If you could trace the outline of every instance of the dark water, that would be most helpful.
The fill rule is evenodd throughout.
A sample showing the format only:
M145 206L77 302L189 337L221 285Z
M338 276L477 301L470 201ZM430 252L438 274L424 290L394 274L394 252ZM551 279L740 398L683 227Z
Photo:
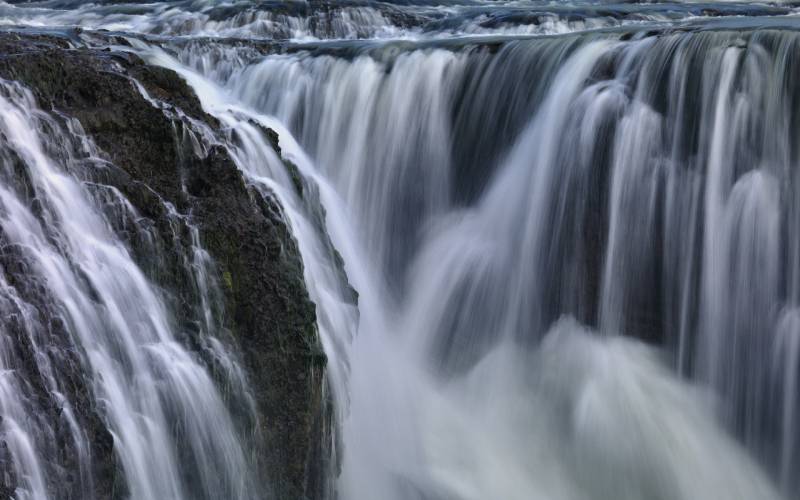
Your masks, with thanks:
M108 45L105 29L120 35L147 61L177 70L195 89L205 109L224 124L237 164L255 188L280 196L302 252L309 292L316 303L336 406L339 473L331 471L329 496L347 499L800 499L800 393L800 187L799 183L800 26L794 4L549 2L176 2L142 3L56 1L0 4L0 23L11 29L56 30L78 26L74 44ZM249 481L237 432L204 434L207 429L227 429L229 418L200 366L181 374L134 364L136 372L187 379L174 394L182 404L214 409L191 421L194 457L228 457L199 495L250 498L265 494ZM159 438L125 420L130 413L145 414L167 429L173 414L144 404L131 409L123 396L111 401L109 426L126 431L132 463L123 470L133 498L197 498L181 488L181 464L148 440ZM19 498L59 498L36 477L45 475L47 425L24 399L25 382L8 375L0 387L5 439L20 485ZM48 119L7 82L1 123L25 119L40 142L53 140L37 123ZM302 197L256 122L279 131L283 155L296 164L312 196ZM106 224L86 194L71 190L86 219L99 228ZM339 253L360 300L356 311L336 264ZM156 312L160 307L144 285L135 297L120 297ZM25 224L24 214L4 209L3 232ZM119 331L116 338L131 342L131 364L141 355L134 332ZM165 357L183 353L164 330ZM134 277L137 271L120 253L113 263ZM35 154L26 164L35 172L48 157ZM13 375L14 357L3 355L0 368ZM75 336L92 339L92 329L77 326ZM111 230L96 238L118 246ZM136 466L142 456L161 461ZM77 306L77 319L93 312Z

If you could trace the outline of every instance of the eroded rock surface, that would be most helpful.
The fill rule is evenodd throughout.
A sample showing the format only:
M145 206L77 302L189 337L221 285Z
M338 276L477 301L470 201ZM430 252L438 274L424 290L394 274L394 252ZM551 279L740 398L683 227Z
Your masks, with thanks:
M223 297L222 324L240 350L258 409L260 438L259 480L269 485L276 499L300 499L317 479L306 473L320 468L308 461L319 454L313 437L324 405L322 389L325 359L317 338L315 310L304 285L301 258L279 203L255 193L247 184L223 145L209 145L201 153L192 148L191 133L183 114L216 130L219 123L204 113L194 93L173 71L147 65L130 53L78 48L65 36L0 33L0 77L21 82L34 92L41 108L77 119L109 162L107 170L95 173L101 181L118 189L144 218L151 220L166 262L154 265L151 256L132 239L128 242L149 278L171 296L178 319L189 332L194 291L180 266L178 252L169 251L176 241L167 206L188 217L199 230L200 241L215 263L214 273ZM87 401L82 415L98 433L94 438L95 463L106 464L95 473L100 478L95 487L96 498L111 498L120 495L111 437L102 425L101 411ZM76 394L86 393L76 376ZM10 495L0 485L0 498ZM147 91L144 96L136 81Z

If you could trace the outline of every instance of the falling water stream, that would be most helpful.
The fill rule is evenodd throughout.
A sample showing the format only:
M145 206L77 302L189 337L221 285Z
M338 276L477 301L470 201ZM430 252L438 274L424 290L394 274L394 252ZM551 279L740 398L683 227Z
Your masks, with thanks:
M529 499L567 500L800 499L800 216L800 92L800 16L791 4L544 2L216 2L195 0L128 5L55 1L18 5L0 2L0 24L51 29L69 26L112 31L127 41L114 47L176 71L196 92L204 109L222 123L222 139L245 178L266 196L278 195L298 244L326 355L337 432L327 497L350 500ZM3 81L0 96L0 156L6 171L0 184L0 227L6 245L24 247L30 278L47 277L47 293L75 344L82 346L93 396L102 403L131 498L258 498L268 490L248 476L248 449L206 367L177 340L169 310L114 234L97 198L70 164L95 153L75 150L80 131L49 119L20 85ZM0 429L21 484L17 498L57 498L41 467L51 429L16 371L11 339L0 330ZM9 283L0 282L0 310L38 346L36 314ZM19 199L27 195L11 178L17 157L44 207L35 215ZM187 470L176 455L174 436L167 431L178 418L195 464ZM63 414L78 456L89 453L82 426L67 408ZM53 394L61 391L44 358L37 366ZM278 131L280 152L264 136L264 127ZM97 33L81 35L83 43L99 44Z
M118 191L81 177L103 166L76 122L61 124L38 108L30 92L16 84L0 81L0 124L3 185L0 189L0 215L4 252L17 252L20 269L6 270L16 280L30 280L30 288L3 280L0 284L3 313L1 391L2 427L14 474L18 477L17 498L32 499L55 498L53 492L68 490L73 479L46 476L42 461L54 451L58 422L50 422L30 395L24 360L18 353L26 344L14 335L27 335L38 374L64 406L61 411L82 475L74 486L91 498L91 458L87 432L78 422L68 399L58 397L66 385L56 378L50 364L76 362L85 365L88 388L102 407L126 481L127 493L133 498L251 498L254 494L240 437L208 371L178 341L164 298L152 287L112 228L112 216L135 222L139 217ZM41 323L50 307L53 320L69 335L64 353L54 354L54 332ZM189 447L194 464L181 463L182 448ZM133 231L147 232L147 227L132 227ZM39 309L30 300L42 300Z

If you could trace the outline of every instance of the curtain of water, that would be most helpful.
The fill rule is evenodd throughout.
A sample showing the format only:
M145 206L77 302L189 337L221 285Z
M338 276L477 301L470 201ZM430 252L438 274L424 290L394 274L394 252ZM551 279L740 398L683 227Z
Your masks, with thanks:
M369 48L353 59L306 53L268 56L249 65L242 59L207 78L164 53L140 47L153 61L180 71L197 90L205 106L234 130L231 148L250 180L281 195L302 248L310 290L325 323L320 333L334 362L331 374L340 419L342 471L336 486L342 498L625 498L777 498L761 468L729 437L736 434L789 495L795 490L797 345L794 316L797 282L795 215L793 110L797 35L784 32L742 34L709 32L628 40L601 36L509 42L497 52L468 47L461 50L422 49L397 53ZM286 172L252 121L280 130L284 157L294 161L325 207L327 229L360 296L358 328L329 250ZM702 390L677 380L660 365L657 352L621 337L621 333L664 346L675 369L697 381ZM497 146L470 165L468 151L497 137ZM484 105L500 93L517 107L494 111ZM191 68L203 70L196 48L178 56ZM571 315L599 330L593 333L563 315ZM480 172L477 180L459 178L463 171Z
M344 57L306 53L267 56L248 64L232 47L221 71L204 72L197 45L175 58L143 48L152 61L179 70L197 90L205 106L235 130L232 148L252 182L278 192L286 205L306 262L309 287L323 317L338 318L320 331L335 362L331 375L340 418L342 471L336 486L342 498L656 498L777 498L765 469L791 498L798 491L796 414L798 258L795 115L798 36L791 31L686 33L628 39L598 35L507 42L497 51L468 45L459 49L368 47ZM337 282L334 259L306 206L292 194L291 178L271 151L255 152L267 142L250 120L280 130L283 153L319 192L329 236L343 257L350 281L360 293L358 319ZM695 383L679 381L661 366L664 360ZM665 348L657 352L619 336L640 338ZM750 458L730 437L737 436L757 460ZM515 103L514 108L485 105L499 101ZM596 328L592 333L565 314ZM475 154L477 143L495 148Z
M253 186L281 200L302 252L309 291L317 307L340 438L332 445L342 472L332 469L329 495L347 499L593 499L798 498L800 455L798 416L800 261L797 106L799 36L793 30L751 30L771 23L737 15L784 16L791 8L738 4L689 6L557 5L551 3L411 2L402 7L369 1L315 11L260 9L249 2L167 2L122 8L100 2L83 8L67 1L57 13L0 4L11 22L36 25L68 24L162 35L262 38L404 38L402 42L270 46L220 40L158 40L164 51L132 38L135 50L153 62L180 71L224 127L228 149ZM109 401L108 426L123 445L120 457L131 487L145 495L189 495L167 434L157 434L175 417L148 375L176 379L159 361L186 355L172 340L167 310L100 221L88 215L80 233L108 243L103 252L81 239L59 213L57 190L43 212L17 211L2 228L34 249L34 262L61 287L50 292L73 336L78 332L65 289L91 314L75 343L84 347L95 391ZM36 402L14 396L30 391L6 354L0 396L15 474L28 481L21 495L47 491L48 423L24 417L42 414ZM451 40L467 33L552 33L640 23L654 30L676 25L654 37L644 29L513 40L497 38ZM199 463L198 472L240 463L241 450L221 432L196 443L197 459L227 454L224 463ZM31 309L7 281L0 308L11 311L32 345L40 345ZM79 457L86 456L82 426L64 405L65 427ZM116 279L135 292L139 308L121 309ZM122 332L123 346L95 340L98 328ZM36 365L51 393L60 394L46 361ZM213 389L204 404L221 409L212 419L231 427ZM189 363L188 378L205 392L202 367ZM126 316L97 314L96 295ZM187 393L170 389L170 404L193 405ZM279 131L282 152L275 151L262 126ZM111 281L93 275L113 263L120 270ZM232 488L234 473L201 491ZM184 425L203 436L209 422L201 419ZM130 345L148 345L146 360L130 354ZM39 170L49 163L14 152ZM150 324L153 338L126 325ZM84 466L80 484L91 482L92 470ZM147 414L149 426L128 417Z

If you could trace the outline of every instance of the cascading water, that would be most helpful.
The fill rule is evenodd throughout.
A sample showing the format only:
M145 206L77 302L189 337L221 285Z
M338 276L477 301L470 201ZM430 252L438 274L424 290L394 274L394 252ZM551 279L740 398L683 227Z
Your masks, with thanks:
M797 117L800 37L794 5L639 3L454 2L353 2L266 3L167 2L134 6L50 4L2 5L3 24L117 30L113 42L97 30L80 43L112 45L181 74L225 131L220 138L252 187L265 196L278 195L298 242L324 348L337 425L325 496L346 499L759 499L800 498L799 370L800 366L800 260ZM211 468L229 471L190 494L214 498L225 489L249 496L245 453L210 380L189 358L186 379L197 385L173 392L186 407L218 409L184 426L197 440L198 477ZM26 393L24 379L6 376L0 390L9 454L31 497L44 499L47 423L16 416L43 414L33 401L7 396ZM169 445L157 448L158 461L134 465L154 437L110 412L107 426L131 456L120 456L130 484L166 489L130 491L135 499L187 495ZM155 309L156 340L125 331L131 342L171 346L168 354L128 354L127 372L172 377L157 361L187 355L172 339L158 296L141 283L136 302ZM145 385L130 400L160 425L181 412L146 405L161 399ZM8 221L37 220L42 232L66 222L56 211L48 217L17 214ZM64 412L77 454L87 454L81 424ZM12 294L0 306L26 318L24 301ZM281 148L272 143L264 128L277 130ZM229 430L207 434L211 419ZM59 390L42 363L42 378ZM105 375L95 391L110 391ZM73 258L87 267L98 258ZM89 482L92 460L82 462ZM67 227L56 233L68 243ZM108 230L97 240L114 241Z
M177 341L174 321L160 293L147 280L123 243L116 237L111 225L133 223L128 230L147 240L147 228L134 226L139 217L115 189L91 182L91 175L104 167L75 123L63 124L39 110L31 94L19 85L0 81L0 120L2 175L0 218L4 263L2 285L2 376L0 382L1 433L5 445L0 451L4 472L18 478L14 498L41 500L51 498L93 498L93 446L99 437L89 435L89 423L79 421L72 402L88 396L108 428L123 479L117 487L131 498L255 498L246 455L233 420L206 367ZM55 445L66 439L66 453L77 462L80 478L56 473L60 453ZM83 364L86 380L60 380L54 365ZM53 401L42 400L38 384ZM223 348L216 353L236 363ZM202 250L192 249L193 261L202 255ZM194 271L203 273L200 261Z

